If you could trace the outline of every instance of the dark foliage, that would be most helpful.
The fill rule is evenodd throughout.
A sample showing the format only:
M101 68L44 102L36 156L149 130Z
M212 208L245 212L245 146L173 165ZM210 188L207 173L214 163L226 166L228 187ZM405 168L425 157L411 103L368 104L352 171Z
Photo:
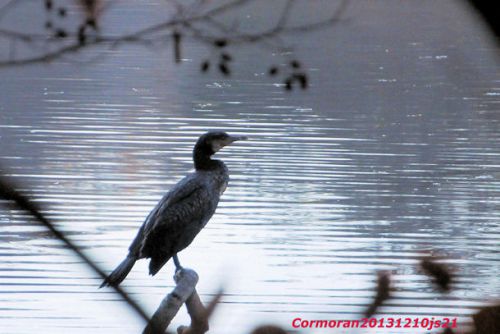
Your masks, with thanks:
M434 262L432 258L428 257L421 260L420 265L423 271L429 276L433 279L433 283L443 292L447 292L450 290L450 286L452 282L452 275L448 268L445 265Z

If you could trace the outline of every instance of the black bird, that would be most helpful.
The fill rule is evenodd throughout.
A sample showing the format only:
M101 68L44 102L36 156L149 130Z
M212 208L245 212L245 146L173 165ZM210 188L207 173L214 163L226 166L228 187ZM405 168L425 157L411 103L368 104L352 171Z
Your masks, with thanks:
M193 156L195 172L188 175L175 185L160 201L147 217L130 246L128 255L104 281L100 287L107 286L117 286L122 282L131 270L137 260L144 258L150 258L149 271L150 275L155 275L169 259L173 257L176 267L180 269L180 264L177 258L177 253L187 247L201 230L205 226L216 210L220 197L225 190L229 181L228 169L222 161L211 159L211 156L224 147L238 140L246 139L246 137L231 136L224 132L207 132L199 138L193 150Z

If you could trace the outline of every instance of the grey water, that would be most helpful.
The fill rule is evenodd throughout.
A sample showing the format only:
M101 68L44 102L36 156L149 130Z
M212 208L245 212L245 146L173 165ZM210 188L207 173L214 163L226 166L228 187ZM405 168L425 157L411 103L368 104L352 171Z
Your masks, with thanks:
M359 320L373 297L377 270L392 271L393 297L381 308L377 318L458 318L459 330L467 328L476 309L500 300L500 95L498 49L474 15L454 2L353 2L341 22L320 32L285 37L294 53L276 53L266 45L228 46L234 58L231 77L224 77L213 69L203 75L198 68L203 59L217 59L217 53L196 41L185 40L181 65L173 63L170 46L152 49L139 45L93 49L46 64L0 69L0 170L30 194L48 217L102 267L109 271L120 262L143 219L167 190L192 169L191 150L198 136L211 128L249 137L249 141L226 148L216 155L228 165L232 179L215 215L189 248L180 253L181 262L199 273L198 291L205 302L222 286L225 294L210 325L213 333L247 333L259 323L277 323L291 330L293 319ZM101 280L27 214L2 204L0 218L0 333L138 333L144 325L110 289L97 289ZM147 261L138 263L122 285L151 313L173 286L173 265L168 263L156 277L147 276ZM129 21L143 27L160 18L162 2L140 6L128 2L109 10L105 21L110 32L128 28ZM456 278L451 293L439 293L417 267L420 257L433 253L451 267ZM282 81L289 59L300 58L311 79L309 90L284 91ZM423 329L350 329L345 333L423 333ZM271 64L280 65L281 76L270 78L266 72ZM37 18L28 17L16 22L3 18L2 24L18 24L17 29ZM183 309L171 327L190 322ZM333 333L333 329L298 329L303 333ZM10 45L2 41L0 51L5 55Z

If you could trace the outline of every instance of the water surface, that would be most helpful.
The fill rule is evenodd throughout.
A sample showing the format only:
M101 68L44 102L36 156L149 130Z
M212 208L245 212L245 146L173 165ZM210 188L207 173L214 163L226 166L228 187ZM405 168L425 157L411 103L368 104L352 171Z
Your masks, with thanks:
M354 5L348 15L349 21L309 38L298 36L292 41L311 76L311 88L304 92L285 92L277 80L266 77L267 64L288 61L257 48L230 49L237 57L231 79L212 73L201 75L197 67L208 51L195 42L185 44L184 64L177 66L170 61L170 51L155 52L135 46L110 50L100 62L82 63L69 57L49 65L1 70L0 161L3 171L29 191L51 219L104 268L111 270L121 260L138 227L161 196L191 169L191 149L198 136L207 130L219 129L250 137L249 141L226 148L218 155L230 168L231 182L213 219L180 258L186 266L194 268L201 277L198 289L205 301L223 284L226 292L211 326L214 333L244 333L260 322L276 322L290 328L292 319L358 319L373 296L377 270L392 270L396 296L381 309L380 317L458 317L460 325L466 327L477 307L499 299L500 277L500 153L499 78L494 46L469 14L447 2L437 5L430 2L423 5ZM101 280L24 213L9 208L0 212L0 327L3 333L138 333L143 325L110 289L97 290ZM155 278L148 277L146 261L138 263L123 285L151 313L172 286L173 265L168 264ZM452 292L446 295L437 293L417 268L419 258L427 252L441 256L458 276ZM108 15L111 29L126 20L152 14L155 4L135 12L131 7ZM189 323L184 310L175 321L175 325ZM376 330L372 333L402 333L398 330ZM326 333L332 330L302 330L306 333Z

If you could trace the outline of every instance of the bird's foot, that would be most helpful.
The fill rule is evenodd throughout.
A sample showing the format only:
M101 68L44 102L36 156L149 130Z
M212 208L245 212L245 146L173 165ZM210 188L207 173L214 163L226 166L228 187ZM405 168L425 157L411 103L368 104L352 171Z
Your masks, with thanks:
M177 272L183 269L182 265L181 265L177 255L176 253L173 257L174 264L176 268L175 271Z

